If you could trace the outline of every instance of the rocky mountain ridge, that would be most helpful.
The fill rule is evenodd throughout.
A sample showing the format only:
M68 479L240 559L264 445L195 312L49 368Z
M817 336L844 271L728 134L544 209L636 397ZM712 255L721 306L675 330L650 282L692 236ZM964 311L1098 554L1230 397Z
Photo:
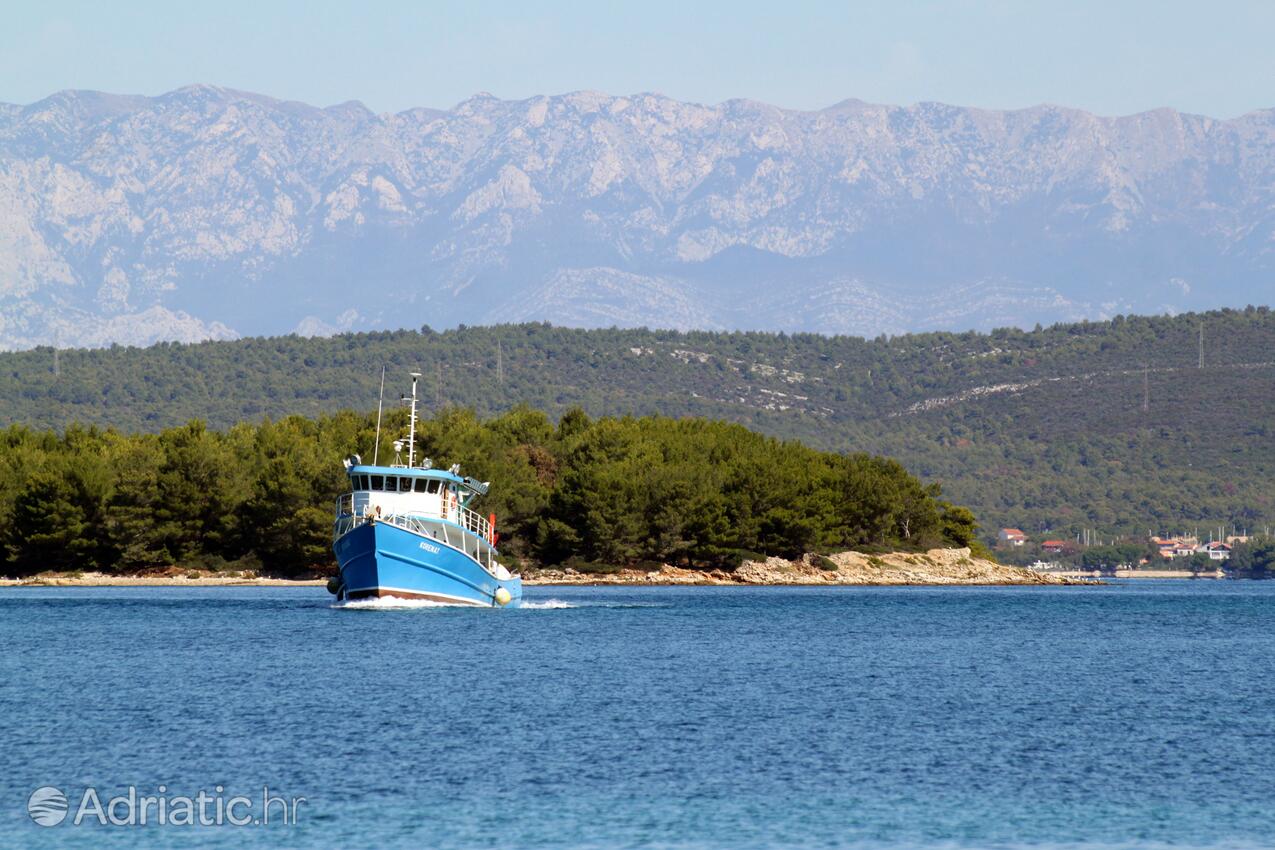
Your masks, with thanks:
M137 344L254 334L550 320L564 325L820 331L869 335L939 328L985 328L1270 301L1275 253L1275 109L1225 121L1164 110L1111 119L1051 105L1003 113L926 103L900 108L849 100L813 113L739 100L708 107L651 94L617 97L589 91L510 102L481 94L445 111L425 108L378 116L356 102L323 108L209 86L190 86L154 98L68 90L28 106L0 105L0 346Z

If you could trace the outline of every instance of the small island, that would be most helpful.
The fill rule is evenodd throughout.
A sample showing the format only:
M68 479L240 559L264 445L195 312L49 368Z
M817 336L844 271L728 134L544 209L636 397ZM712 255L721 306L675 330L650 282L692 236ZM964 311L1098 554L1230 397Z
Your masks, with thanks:
M742 426L707 419L656 417L591 417L575 408L556 421L523 406L484 421L469 410L450 407L411 423L404 411L387 412L383 433L396 436L414 428L415 445L442 467L461 464L483 495L476 502L503 566L533 582L780 584L1051 583L1028 571L998 566L979 540L974 513L944 499L939 484L922 482L895 460L859 452L834 453L764 436ZM334 507L350 487L340 459L354 451L375 459L378 448L376 415L342 412L312 419L295 416L215 431L196 421L151 435L73 426L60 433L11 426L0 448L0 576L34 584L236 584L323 580L333 574Z

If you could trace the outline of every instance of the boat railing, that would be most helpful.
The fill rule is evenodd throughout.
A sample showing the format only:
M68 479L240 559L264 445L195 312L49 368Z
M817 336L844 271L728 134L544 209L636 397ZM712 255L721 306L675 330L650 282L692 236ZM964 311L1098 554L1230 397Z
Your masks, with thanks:
M367 510L367 506L356 506L351 492L340 496L336 499L333 538L338 539L358 526L370 521L393 525L423 536L430 536L464 552L490 569L494 567L495 542L491 522L476 512L466 508L458 508L459 524L448 517L426 514L377 513ZM469 546L455 530L457 525L481 539L482 544L474 543L472 553Z
M488 518L468 508L459 507L457 521L449 517L435 514L421 514L376 516L377 521L389 522L391 516L400 517L406 520L411 520L418 516L428 519L435 519L456 523L466 530L494 545L494 538L492 525ZM375 515L364 508L363 512L357 514L352 493L346 493L336 498L335 513L338 532L336 536L343 534L356 525Z
M460 508L461 525L467 530L489 542L494 544L491 522L487 518L467 508Z
M430 537L462 552L490 571L496 568L494 547L488 537L481 537L481 542L471 542L464 539L465 535L456 532L454 524L441 518L417 515L386 514L375 518L376 522L395 526L424 537Z

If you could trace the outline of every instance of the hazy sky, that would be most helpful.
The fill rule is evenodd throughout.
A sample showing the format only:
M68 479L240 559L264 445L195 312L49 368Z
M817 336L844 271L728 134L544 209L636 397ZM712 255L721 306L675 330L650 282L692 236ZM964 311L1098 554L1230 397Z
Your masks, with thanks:
M929 100L1004 109L1051 101L1109 115L1167 106L1223 118L1275 104L1275 2L1138 2L1067 0L1048 2L722 2L475 2L453 3L391 2L103 2L19 2L0 14L0 101L28 104L64 87L153 94L200 81L324 105L357 98L379 112L418 106L448 107L481 90L507 99L592 88L618 94L653 91L706 104L744 96L795 108L819 108L849 97L897 105Z

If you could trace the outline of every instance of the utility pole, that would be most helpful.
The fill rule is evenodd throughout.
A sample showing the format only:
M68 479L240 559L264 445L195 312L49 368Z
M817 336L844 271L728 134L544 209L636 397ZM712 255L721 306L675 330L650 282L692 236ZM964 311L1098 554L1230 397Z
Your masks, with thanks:
M1149 366L1144 363L1143 378L1143 394L1142 411L1145 413L1149 412Z
M497 348L497 352L496 371L498 384L503 385L503 351L502 344L498 339Z
M1198 366L1199 370L1204 368L1204 322L1201 320L1199 327L1199 343Z
M441 409L442 403L442 368L440 362L436 362L435 400L435 410Z
M60 377L60 361L59 357L60 353L59 349L55 348L54 353L53 368L55 379Z

